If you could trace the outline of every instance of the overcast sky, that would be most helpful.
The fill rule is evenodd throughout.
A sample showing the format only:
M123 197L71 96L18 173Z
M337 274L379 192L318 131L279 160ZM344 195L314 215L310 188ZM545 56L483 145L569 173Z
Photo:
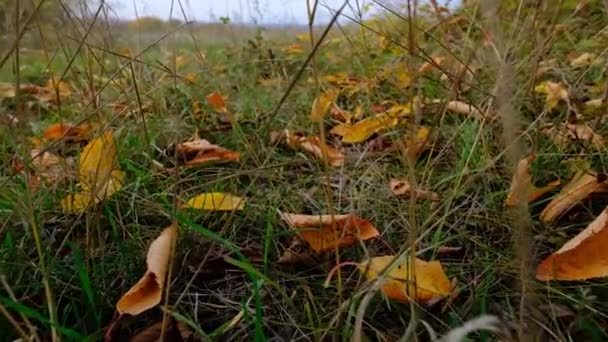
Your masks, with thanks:
M245 22L250 23L254 22L266 24L286 24L295 23L302 24L307 23L307 17L306 0L181 0L189 20L210 21L217 21L221 17L228 17L235 22ZM110 4L119 17L125 19L132 19L138 16L155 16L165 19L169 18L173 1L173 18L183 19L177 0L108 0ZM316 17L317 23L327 23L331 18L331 14L324 6L320 6L319 12ZM342 5L344 0L320 0L323 5L336 10ZM372 0L350 0L351 5L359 2L360 6L370 4Z

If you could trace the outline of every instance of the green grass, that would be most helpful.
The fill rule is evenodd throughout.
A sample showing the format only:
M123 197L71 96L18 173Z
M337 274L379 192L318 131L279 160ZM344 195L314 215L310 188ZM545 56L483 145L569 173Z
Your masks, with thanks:
M296 41L295 33L240 31L221 41L207 41L186 31L148 47L163 34L148 32L144 38L120 33L105 46L106 31L96 29L75 57L79 42L48 40L49 52L27 49L20 53L20 81L41 84L49 74L64 74L73 92L60 107L31 105L18 111L14 99L0 99L0 115L17 115L20 122L10 127L0 122L0 270L1 340L13 340L35 328L41 340L50 340L53 328L63 340L101 340L114 317L116 301L145 273L147 247L173 219L181 225L167 302L138 316L125 319L115 332L119 341L162 319L164 313L187 326L201 340L350 340L357 331L357 317L370 285L352 266L344 266L325 288L327 273L335 266L336 254L315 256L314 266L281 265L276 262L290 245L294 234L279 217L278 211L309 214L354 213L373 222L381 237L339 251L339 261L360 261L370 257L416 251L422 260L440 260L450 278L456 278L458 295L450 302L415 309L416 337L430 339L422 320L441 335L484 313L501 317L503 333L477 332L469 335L471 340L505 340L533 330L534 319L520 317L521 283L516 245L516 218L503 204L513 174L503 136L521 140L522 155L537 154L530 173L538 186L560 177L564 184L574 172L570 165L586 163L602 173L607 155L580 141L562 149L537 130L547 123L560 123L576 114L585 96L598 98L606 80L598 66L574 70L563 57L573 51L603 53L596 30L605 16L598 1L589 3L583 15L589 25L583 25L566 3L563 8L500 8L498 26L505 34L493 43L509 43L515 90L511 103L521 115L520 132L505 132L501 120L483 122L438 108L403 119L396 127L380 132L369 142L344 146L345 166L330 168L308 153L270 143L270 132L288 129L318 136L320 126L307 118L316 90L312 65L308 67L276 114L276 106L306 58L306 54L292 55L282 49L296 42L309 52L308 43ZM337 103L349 111L361 103L367 116L383 101L405 104L415 95L430 99L454 99L455 90L436 71L418 79L407 90L380 76L382 70L403 62L415 70L425 61L401 48L409 44L408 24L393 15L369 24L390 39L382 42L378 33L367 31L364 38L358 25L352 23L330 33L331 43L317 51L314 68L321 77L340 72L377 84L370 92L342 93ZM14 157L29 164L32 137L38 137L52 123L84 121L96 124L93 137L105 130L113 130L118 151L117 166L126 173L125 187L111 197L79 214L62 213L60 199L78 188L74 167L66 181L31 189L23 174L14 172L11 162ZM543 340L606 340L606 279L569 283L536 283L534 317L543 317L536 334ZM435 26L434 14L422 14L415 23L429 32L414 34L418 44L428 55L462 56L477 68L470 89L461 89L458 99L495 112L494 91L499 68L494 51L482 39L486 22L473 6L456 12L470 21L450 28ZM607 203L601 196L585 201L553 225L542 224L537 216L557 190L529 206L533 265L583 229ZM196 133L214 143L243 153L241 162L168 172L159 171L153 163L173 164L164 152L170 146L189 139ZM411 305L392 301L375 294L364 310L362 332L370 340L398 340L412 322ZM574 109L562 104L553 112L545 112L543 97L533 93L534 54L546 59L560 57L560 70L538 78L570 83ZM227 192L248 198L244 211L231 213L176 209L175 203L211 190ZM374 149L381 140L398 143L418 125L431 127L430 148L410 167L399 149ZM437 204L394 197L387 186L390 178L405 178L440 195ZM231 125L223 124L204 98L215 90L225 95L235 122ZM43 143L50 152L78 161L82 146ZM534 47L530 40L514 39L536 29L555 39ZM0 81L16 81L10 63L0 68ZM124 114L113 113L108 105L122 100L131 108ZM133 55L149 47L130 68L124 50L129 47ZM190 61L176 69L177 78L171 74L176 56L186 56ZM584 112L579 120L592 123L601 114ZM444 246L461 247L460 251L440 253ZM193 112L192 102L199 101L203 115ZM325 118L325 132L336 124L331 118ZM191 72L197 76L193 84L182 79ZM339 140L327 134L328 143L339 146ZM550 24L553 20L571 30L561 30ZM539 16L543 25L535 28L532 19ZM52 302L56 315L52 319L47 306ZM606 127L598 124L596 133L606 134ZM269 78L277 81L271 86L261 84ZM93 102L91 87L100 94ZM43 248L37 251L36 233ZM140 101L147 109L139 113ZM15 329L8 316L22 329Z

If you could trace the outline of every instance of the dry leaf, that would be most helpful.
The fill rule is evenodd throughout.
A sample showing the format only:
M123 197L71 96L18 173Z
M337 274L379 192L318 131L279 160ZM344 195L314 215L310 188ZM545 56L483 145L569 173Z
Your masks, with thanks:
M604 149L605 145L602 136L594 132L590 126L584 123L582 124L578 124L562 123L564 124L555 125L551 127L543 129L542 133L549 137L555 144L561 148L567 147L570 141L577 140L583 141L591 145L598 150Z
M302 54L304 51L303 46L299 44L295 43L293 44L291 44L283 49L283 51L289 54L293 54L295 55Z
M593 109L598 109L603 107L604 103L602 98L595 98L597 99L592 99L587 101L584 103L585 107Z
M208 102L215 111L221 113L225 113L228 111L225 99L219 92L213 92L206 96L206 98Z
M98 203L121 189L123 185L125 176L123 172L114 168L114 165L117 154L112 133L107 131L100 137L89 142L82 151L79 164L79 179L82 192L73 195L69 195L60 202L65 212L80 211L85 209L92 203Z
M533 185L530 170L530 166L536 156L532 154L526 158L522 159L519 161L512 179L511 186L506 198L505 203L506 207L513 207L517 206L517 199L519 194L522 194L529 204L530 203L541 197L546 193L552 190L560 184L560 180L558 180L551 182L544 187L539 188Z
M281 213L282 219L288 223L288 225L297 230L300 238L307 242L315 252L320 253L334 250L338 248L352 245L358 240L364 241L376 237L379 233L372 223L366 220L351 214L339 215L308 215Z
M50 126L44 131L43 136L47 139L55 141L57 140L64 139L78 142L79 141L87 140L86 138L87 134L91 131L92 127L90 124L86 123L81 124L77 126L71 125L69 124L57 123Z
M336 100L339 93L337 89L330 89L318 95L313 101L311 110L310 115L310 119L315 122L322 121L330 107Z
M482 112L473 106L464 102L458 101L450 101L446 103L446 109L456 113L474 117L475 118L481 120L485 118ZM442 103L439 101L435 100L434 103Z
M411 191L413 190L415 194L415 198L418 200L422 200L439 201L440 198L438 194L429 190L421 189L412 189L411 184L407 180L401 179L391 179L389 185L391 191L395 196L399 196L410 195Z
M419 303L431 305L436 302L447 296L452 292L453 286L445 273L441 264L439 261L432 261L428 262L415 258L414 269L416 270L412 270L408 260L396 262L400 263L394 267L390 272L386 274L387 278L381 287L381 291L389 298L394 300L406 302L410 299L408 294L415 294L413 300ZM381 256L362 262L358 265L358 269L370 280L377 279L380 275L388 266L392 264L396 256ZM415 282L412 280L415 274Z
M365 141L375 134L383 130L391 128L396 126L398 122L398 118L394 116L390 116L385 114L381 114L374 117L364 119L350 126L343 126L339 132L342 133L342 142L349 144L364 142ZM337 129L332 129L332 134L337 134Z
M422 126L418 128L414 137L405 137L405 143L406 155L411 159L415 160L419 157L421 153L428 149L428 144L430 137L430 130L427 126Z
M586 172L582 171L578 171L569 183L565 185L558 195L556 195L540 214L540 220L546 223L552 222L568 210L587 197L591 194L595 192L608 190L608 181L600 181L595 173Z
M219 162L240 161L240 152L231 151L218 145L215 145L204 139L195 139L197 140L182 143L177 146L176 150L179 156L184 159L187 166L192 167L197 167L214 163Z
M547 95L546 96L545 101L546 109L551 110L557 106L560 101L568 101L568 91L561 82L556 83L551 81L545 81L535 87L535 92Z
M581 232L565 244L556 252L549 256L539 264L537 269L536 278L543 281L556 280L583 280L591 278L604 277L608 276L608 239L608 206L602 213Z
M575 58L570 61L570 63L571 67L576 68L585 67L590 65L593 64L596 58L596 55L592 53L582 53L582 54Z
M418 70L419 73L422 74L432 71L438 67L441 67L442 65L446 60L446 58L441 56L437 56L432 58L432 62L428 61L422 64Z
M159 236L152 243L149 248L146 260L147 266L147 270L142 278L121 297L116 306L117 311L121 314L137 315L155 306L160 303L162 296L166 275L168 269L172 251L177 239L178 229L177 224L175 223L164 229Z
M245 202L244 198L221 192L213 192L209 193L203 193L191 198L186 202L185 207L195 209L215 211L228 211L243 210Z
M66 176L66 170L70 169L73 163L71 159L65 159L46 151L43 151L39 149L32 149L30 153L33 171L43 180L48 184L55 184Z
M292 132L288 130L284 130L283 132L275 132L271 133L271 141L274 142L281 140L285 141L290 148L297 150L303 150L311 153L321 160L326 161L331 166L338 167L344 165L344 156L340 151L333 147L326 144L324 150L322 147L322 143L319 137L313 136L304 136L301 134L296 132Z

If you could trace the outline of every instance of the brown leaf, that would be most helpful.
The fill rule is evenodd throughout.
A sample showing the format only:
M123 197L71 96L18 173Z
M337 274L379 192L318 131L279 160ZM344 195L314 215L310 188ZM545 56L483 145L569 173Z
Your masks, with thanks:
M608 236L608 206L602 213L581 232L565 244L556 252L549 256L539 264L537 269L536 278L543 281L556 280L583 280L593 278L608 276Z
M318 158L327 162L331 166L338 167L344 165L344 155L338 150L330 145L326 145L324 150L322 147L322 143L319 137L313 136L304 136L303 134L296 132L292 132L288 130L279 133L275 132L271 133L271 141L275 142L279 140L284 140L289 147L296 150L303 150L312 154Z
M565 148L572 141L579 140L592 145L595 149L600 150L605 149L605 144L603 140L603 137L593 131L593 130L589 125L584 123L580 124L564 123L543 129L542 132L552 140L555 144L561 148Z
M68 173L67 171L73 167L73 161L70 159L65 159L46 151L44 151L37 149L33 149L30 153L32 160L32 167L34 172L38 175L48 184L54 184L65 178Z
M364 219L362 219L352 214L338 215L308 215L281 213L281 217L290 226L298 231L298 235L311 246L316 253L320 253L334 250L338 248L352 245L358 240L364 241L376 237L379 233L372 223Z
M477 119L481 120L485 118L484 114L472 105L464 102L458 101L450 101L446 103L446 109L459 114L463 114L467 116L471 116ZM432 102L437 103L437 100Z
M311 249L307 243L298 237L294 237L291 242L290 246L285 250L281 256L276 262L283 265L296 265L306 267L314 267L320 263L319 256Z
M405 152L407 156L413 160L416 160L421 154L423 152L429 148L428 143L430 139L430 129L424 125L419 128L414 136L410 136L405 138Z
M240 152L232 151L217 145L212 144L208 141L204 139L198 139L196 140L182 143L177 146L176 151L185 161L186 166L191 167L197 167L214 163L219 162L240 161Z
M421 189L413 189L411 185L407 180L401 179L391 179L389 183L390 188L392 193L396 196L400 196L409 195L413 190L415 193L415 198L418 200L422 200L439 201L440 198L438 194L433 192L429 190Z
M152 243L149 248L146 261L147 265L147 270L142 278L129 290L121 297L116 306L117 310L120 314L124 314L137 315L155 306L160 303L173 247L176 243L178 230L177 224L175 223L164 229L159 236Z
M586 198L592 193L600 191L606 191L608 188L608 181L600 181L595 173L590 172L578 171L570 181L551 201L540 214L540 220L546 223L552 222L578 203Z
M530 203L541 197L546 193L552 190L560 184L560 180L552 181L544 187L539 188L533 185L530 170L530 165L536 157L533 154L519 161L512 179L511 186L506 198L505 203L506 207L515 207L518 203L518 199L520 195L529 203Z

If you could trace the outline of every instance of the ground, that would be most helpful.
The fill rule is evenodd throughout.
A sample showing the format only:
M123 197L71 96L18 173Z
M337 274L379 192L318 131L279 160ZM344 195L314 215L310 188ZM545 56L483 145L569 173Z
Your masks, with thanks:
M471 332L470 340L509 340L533 336L541 340L605 340L608 320L606 279L567 282L535 280L536 266L596 218L608 202L603 193L594 193L552 222L541 221L541 212L560 190L559 185L531 203L508 208L504 205L518 161L534 154L530 169L533 183L540 187L558 179L565 185L580 168L604 178L606 150L591 139L575 136L560 144L543 130L566 123L589 125L600 138L608 129L602 124L605 107L586 105L587 100L606 99L604 50L606 9L600 1L531 4L506 0L494 9L473 4L446 12L431 6L418 10L416 19L404 9L362 22L339 22L325 35L326 26L258 30L225 24L211 26L169 26L143 31L134 24L107 31L100 17L85 38L86 22L70 21L63 36L34 39L36 30L28 31L19 50L0 51L12 55L1 68L0 139L0 261L2 279L0 333L3 341L34 335L50 341L55 333L65 340L127 340L155 322L172 320L191 332L190 340L398 340L431 340L431 331L440 336L483 314L499 318L498 330ZM412 255L425 260L438 260L455 285L448 296L433 305L390 300L349 263L385 255ZM280 217L283 212L303 214L353 214L374 224L380 236L329 253L313 253L304 243L294 247L294 230ZM118 151L113 166L126 174L121 190L77 212L65 212L61 200L81 188L78 167L84 146L109 131ZM118 318L116 303L146 272L146 253L153 240L174 221L180 228L161 304L138 315ZM397 106L408 107L395 120L359 143L346 144L330 130L341 123L336 107L353 116L352 123L387 112ZM240 160L186 168L175 152L178 144L199 138L240 153ZM315 155L271 138L272 133L287 130L314 137L344 154L344 164L335 167ZM187 199L204 192L226 192L246 198L243 210L211 211L183 208ZM47 139L43 133L55 123L90 124L90 130L74 139ZM46 151L65 160L61 173L47 181L31 149ZM415 188L432 190L439 198L415 200L415 195L395 196L388 185L392 178L407 179ZM330 88L340 92L320 123L309 118L314 98ZM47 97L23 90L19 96L10 93L16 82L53 90ZM421 126L430 130L421 153L408 153ZM296 248L304 254L299 263L278 262L285 251ZM448 109L447 103L456 100L473 105L477 112ZM220 109L206 97L215 92L224 97L227 110ZM561 84L555 92L537 87L547 80ZM61 77L68 90L61 94L53 81ZM585 53L593 54L589 62L573 62ZM328 273L340 262L339 274L328 280Z

